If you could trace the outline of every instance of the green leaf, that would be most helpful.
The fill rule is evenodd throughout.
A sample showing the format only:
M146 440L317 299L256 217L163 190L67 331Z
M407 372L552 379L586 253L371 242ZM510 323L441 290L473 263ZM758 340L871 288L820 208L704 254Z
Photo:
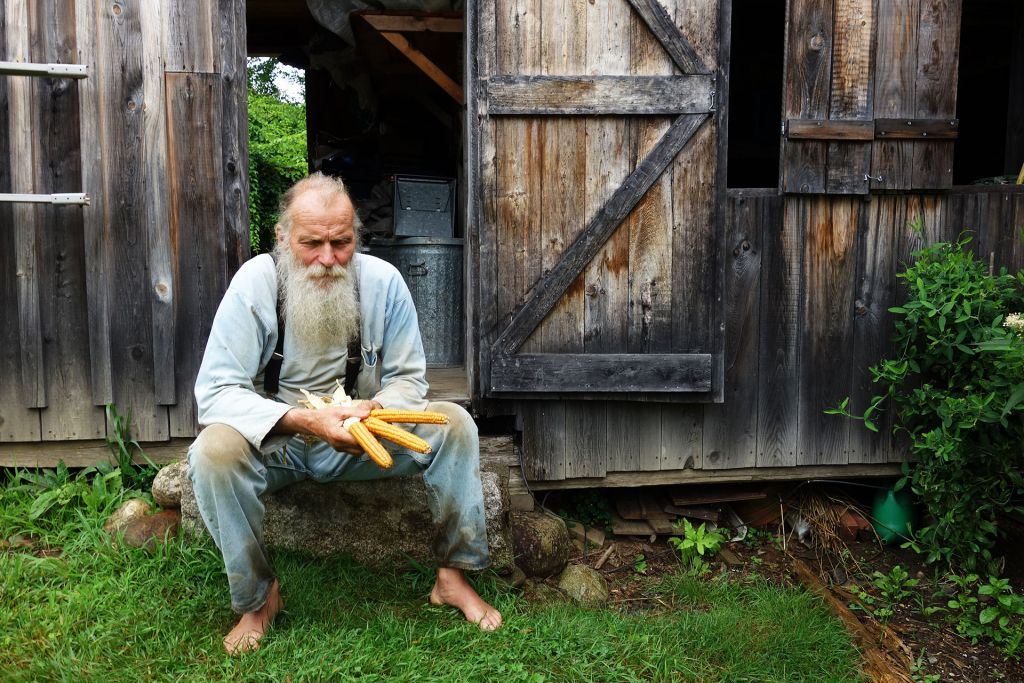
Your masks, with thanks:
M984 625L989 623L996 619L999 615L999 610L994 607L990 607L983 610L979 615L979 622Z

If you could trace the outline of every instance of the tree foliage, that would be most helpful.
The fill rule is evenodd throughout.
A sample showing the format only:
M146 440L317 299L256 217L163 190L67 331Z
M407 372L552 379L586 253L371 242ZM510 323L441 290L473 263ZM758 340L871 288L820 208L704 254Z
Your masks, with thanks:
M267 252L272 247L280 197L287 188L307 173L306 109L304 104L288 101L288 97L275 82L280 63L271 59L250 59L248 66L249 170L250 243L253 253Z

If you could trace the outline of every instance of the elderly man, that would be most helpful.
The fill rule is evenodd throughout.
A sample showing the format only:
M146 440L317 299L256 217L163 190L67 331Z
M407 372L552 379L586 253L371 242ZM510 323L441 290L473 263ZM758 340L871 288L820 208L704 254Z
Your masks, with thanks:
M437 530L433 548L440 564L429 601L459 608L467 619L488 631L501 627L501 615L475 592L462 572L489 566L476 428L470 416L456 404L426 402L425 360L414 307L405 283L392 265L357 251L357 216L343 182L316 173L298 182L284 195L275 252L250 259L235 275L216 314L195 389L202 431L189 450L189 471L200 512L224 558L233 608L242 618L223 641L228 653L255 649L283 602L262 541L263 506L260 496L306 478L319 482L371 479L422 472ZM363 417L380 408L440 411L450 417L447 425L416 425L412 430L432 445L430 457L388 443L395 465L384 471L369 459L342 423L349 417ZM315 395L331 394L346 377L356 400L350 407L331 406L317 410L299 407L303 388Z

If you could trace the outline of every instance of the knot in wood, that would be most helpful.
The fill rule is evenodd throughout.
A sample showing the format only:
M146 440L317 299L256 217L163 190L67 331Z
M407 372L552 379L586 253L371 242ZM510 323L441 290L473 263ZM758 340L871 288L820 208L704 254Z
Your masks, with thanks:
M821 51L824 46L825 42L824 36L820 32L811 37L809 42L809 46L811 50L817 51Z

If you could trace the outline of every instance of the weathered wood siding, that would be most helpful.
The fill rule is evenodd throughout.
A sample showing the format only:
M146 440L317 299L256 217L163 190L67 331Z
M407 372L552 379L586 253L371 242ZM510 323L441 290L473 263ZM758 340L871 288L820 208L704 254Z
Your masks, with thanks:
M952 187L953 140L956 135L956 96L961 0L789 0L787 10L786 56L783 121L786 125L781 166L781 188L792 193L866 194L872 189L935 189Z
M0 205L0 307L8 321L0 335L0 442L100 439L108 432L102 405L113 402L121 413L131 416L132 436L144 442L194 435L196 427L192 386L215 306L231 273L248 255L244 2L240 0L34 0L3 0L0 17L0 59L13 61L87 64L89 77L81 81L0 76L0 191L48 193L85 191L91 199L89 206Z
M537 401L522 409L524 470L528 478L551 481L581 477L601 478L620 472L668 471L701 470L800 468L833 465L870 465L902 461L904 454L885 431L876 435L855 422L823 413L849 395L852 411L864 410L873 392L867 367L891 352L892 319L888 311L902 296L895 277L920 247L970 231L973 251L985 261L1014 270L1024 268L1024 191L1014 188L959 188L948 194L872 196L869 200L845 197L781 197L773 190L730 190L727 207L725 403L700 405L587 401Z

